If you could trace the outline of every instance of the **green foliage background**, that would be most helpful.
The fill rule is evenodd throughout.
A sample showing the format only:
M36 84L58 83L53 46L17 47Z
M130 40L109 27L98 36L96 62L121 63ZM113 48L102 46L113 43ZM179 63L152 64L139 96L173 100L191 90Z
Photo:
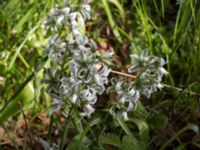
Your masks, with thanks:
M122 149L122 150L165 149L184 150L189 149L200 149L200 135L199 137L200 116L200 78L200 1L196 0L181 0L177 1L167 0L98 0L100 1L91 0L92 12L92 18L87 24L88 36L96 40L99 45L103 43L114 49L119 61L118 70L125 70L125 64L130 64L129 53L140 53L143 49L148 48L150 53L159 56L167 58L168 62L166 68L170 74L164 79L164 83L174 87L178 87L182 89L181 91L173 88L165 88L161 91L156 93L149 99L142 99L141 103L131 117L130 121L126 122L120 119L114 119L101 110L96 113L92 118L83 120L76 120L76 118L70 118L61 124L58 114L50 118L50 123L46 128L47 134L40 137L35 133L33 140L40 138L44 138L51 144L53 141L59 145L60 149ZM15 149L32 149L29 141L26 135L23 146L19 146L15 141L12 130L7 126L8 120L12 122L23 118L23 114L33 113L29 117L28 126L34 128L31 121L42 113L48 113L48 107L51 100L44 91L44 87L39 83L42 76L42 68L46 62L43 46L47 43L47 38L41 25L50 10L56 3L63 4L63 0L1 0L0 5L0 109L0 122L1 126L10 136L11 146ZM55 138L51 136L56 128L60 131L59 138ZM3 134L0 133L0 141L3 141ZM36 126L42 127L44 124L33 124ZM72 0L73 3L79 3L79 0ZM6 147L0 143L0 149ZM193 91L193 93L187 91Z

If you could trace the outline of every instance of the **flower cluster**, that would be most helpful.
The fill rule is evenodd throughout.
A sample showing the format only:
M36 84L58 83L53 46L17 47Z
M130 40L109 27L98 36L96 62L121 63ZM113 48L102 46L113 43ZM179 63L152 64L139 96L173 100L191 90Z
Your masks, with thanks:
M63 104L67 104L68 107L75 106L82 112L79 113L83 116L90 116L94 111L93 106L97 100L97 94L101 95L105 90L105 86L108 82L108 77L110 70L106 65L100 62L97 56L96 51L96 46L95 42L89 39L85 34L85 21L90 18L89 11L90 13L90 9L89 5L83 5L79 11L75 11L70 7L60 8L57 6L51 10L50 15L45 23L47 28L52 31L56 31L54 35L50 37L48 47L45 49L51 62L51 67L46 68L45 72L44 81L48 83L47 92L52 97L55 102L53 106L54 111L63 106ZM55 36L61 26L69 29L66 40L63 36ZM67 70L70 70L70 73L67 73Z
M117 92L118 96L118 107L120 110L121 114L125 120L128 120L128 116L127 113L135 108L138 100L142 94L148 98L150 98L151 94L157 90L162 88L161 79L162 81L162 76L168 73L163 67L166 63L164 59L162 58L151 55L148 55L148 49L144 49L140 56L133 54L131 56L132 61L134 61L134 65L131 66L128 70L129 73L133 73L137 74L135 79L130 83L126 84L124 81L120 81L115 84L115 91Z
M78 29L77 25L85 26L84 25L84 21L90 19L90 6L86 4L87 5L83 5L79 7L80 11L74 11L72 7L68 6L63 8L58 5L51 9L50 13L46 21L45 22L45 26L47 30L50 29L51 31L58 32L59 29L66 25L69 26L67 25L71 26L71 24L74 28L76 26Z
M117 101L116 105L115 105L117 109L115 110L116 109L112 110L111 108L111 114L115 115L119 115L123 117L125 119L123 120L128 120L128 112L129 112L135 109L138 101L140 97L140 93L139 90L136 89L134 85L131 84L133 83L126 83L124 79L120 79L120 81L115 80L115 82L112 82L113 87L115 91L117 94Z
M164 68L163 66L166 64L165 60L162 58L151 55L148 55L148 51L146 48L141 54L140 56L133 54L131 55L131 59L135 62L133 66L132 66L128 69L129 73L137 73L136 85L137 87L141 92L141 94L145 95L148 98L150 98L151 94L152 93L157 91L157 89L161 89L162 87L161 83L163 75L169 74L168 73Z
M49 15L45 23L45 27L53 33L49 40L49 44L45 49L48 55L50 62L49 66L45 69L43 82L47 83L46 91L51 96L54 101L54 105L52 107L53 112L64 106L69 110L74 107L79 111L81 116L90 116L95 110L93 107L97 100L97 95L103 94L106 89L105 85L109 83L108 76L112 70L108 66L101 62L99 55L96 50L97 48L95 42L87 37L85 33L85 23L90 17L90 6L86 4L79 7L67 7L61 8L57 6L51 10ZM148 55L148 51L144 50L140 56L132 53L131 58L134 63L128 70L128 72L136 74L136 78L132 82L128 83L123 80L115 80L109 89L114 89L117 95L117 100L111 107L116 106L117 114L120 114L126 120L128 120L128 112L134 110L141 95L143 95L149 98L151 94L161 88L162 88L161 81L163 75L168 73L163 67L166 63L164 59L152 55ZM105 58L105 60L111 59L112 52L103 53L101 58Z

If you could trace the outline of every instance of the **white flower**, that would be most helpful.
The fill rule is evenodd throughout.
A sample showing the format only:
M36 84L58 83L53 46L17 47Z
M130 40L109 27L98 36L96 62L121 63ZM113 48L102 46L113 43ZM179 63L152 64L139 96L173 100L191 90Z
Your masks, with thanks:
M125 121L129 120L127 112L122 112L122 115Z
M50 11L50 15L53 16L57 13L57 8L55 7L56 8L52 8Z
M116 90L117 94L122 94L123 93L123 89L122 86L123 82L121 81L122 82L118 82L115 87L115 92Z
M125 94L123 94L119 100L120 103L124 104L127 99L127 95Z
M82 16L79 12L73 12L69 15L72 27L73 28L80 28L81 25L81 28L84 24L85 26L85 22Z
M56 21L56 24L61 25L64 19L64 17L65 16L62 15L58 16L58 17Z
M160 83L158 83L157 86L158 89L162 89L164 86Z
M162 66L159 70L161 74L168 75L169 74Z
M84 10L88 12L89 13L90 13L91 9L90 5L86 4L82 6Z
M86 89L81 92L81 96L80 96L83 100L87 100L87 103L92 104L94 104L95 103L97 99L95 90L92 88L88 88L90 89Z
M70 14L70 8L68 7L66 7L62 9L62 11L66 17L67 16Z
M72 99L72 103L76 104L75 103L77 102L78 96L75 94L73 94Z
M86 20L90 19L90 15L91 7L88 5L86 4L82 6L82 11L81 12L83 16L84 20Z
M89 104L88 104L86 105L85 105L83 109L84 109L84 112L80 113L81 116L85 116L89 117L93 112L94 114L95 109Z
M127 110L128 112L132 110L133 110L133 109L135 105L134 106L132 102L129 102L129 104Z

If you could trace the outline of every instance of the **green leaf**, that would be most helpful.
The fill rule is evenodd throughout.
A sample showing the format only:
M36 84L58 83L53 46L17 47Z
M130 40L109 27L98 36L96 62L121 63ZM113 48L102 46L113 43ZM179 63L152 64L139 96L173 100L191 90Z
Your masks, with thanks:
M29 32L26 37L20 45L16 50L14 55L11 61L10 62L9 67L8 65L8 70L12 70L10 69L12 68L14 64L16 59L20 53L20 52L28 40L38 28L40 25L42 21L43 20L40 20L35 27L32 28Z
M67 150L89 150L89 146L91 142L91 141L86 135L84 138L81 142L80 144L80 141L76 139L76 135L72 141L71 141L67 147Z
M110 0L108 1L112 3L117 7L120 17L121 17L123 22L125 21L125 14L124 10L122 6L118 0Z
M185 150L185 149L187 145L185 142L184 144L182 144L175 148L174 150Z
M67 121L66 120L63 128L63 129L62 133L63 131L62 136L60 141L60 145L59 146L61 150L65 149L64 148L64 147L67 137L68 132L70 125L71 124Z
M117 135L113 133L104 133L100 135L99 138L99 143L104 144L106 144L114 146L120 148L121 144L121 143L119 135Z
M117 28L117 26L115 22L114 21L112 14L110 10L109 5L107 1L108 0L101 0L103 7L108 18L108 20L112 30L113 30L113 33L114 35L120 43L122 43L122 39L120 34Z
M125 135L122 140L122 142L121 149L124 150L145 150L145 146L144 143L133 140L130 136L126 135Z
M135 118L129 120L133 122L137 125L137 126L139 130L139 133L141 142L145 142L143 143L147 144L149 140L149 128L147 123L143 120Z
M146 109L142 104L143 103L139 102L138 101L136 109L134 110L134 114L135 114L143 118L147 118L148 117L148 113Z
M151 128L156 129L160 129L164 128L167 124L168 123L168 119L167 116L166 116L162 114L158 114L148 119L148 123Z
M21 91L17 96L0 110L0 123L2 123L6 121L8 119L13 116L21 110L21 109L20 105L25 108L33 104L30 102L33 102L34 96L34 90L32 82L29 82Z
M132 137L133 140L135 140L135 137L132 133L128 127L126 123L122 118L118 117L117 120L119 124L125 132L125 133L131 137Z
M199 126L198 126L194 124L189 124L174 134L169 140L164 143L160 149L161 150L165 150L168 145L177 138L183 133L187 131L187 130L191 130L197 134L199 135Z
M14 28L19 34L22 30L23 29L23 25L30 20L33 16L33 14L36 9L36 8L34 5L20 20Z
M9 9L13 10L11 9L15 8L15 6L19 3L21 2L18 0L10 0L9 2L4 9L5 11Z

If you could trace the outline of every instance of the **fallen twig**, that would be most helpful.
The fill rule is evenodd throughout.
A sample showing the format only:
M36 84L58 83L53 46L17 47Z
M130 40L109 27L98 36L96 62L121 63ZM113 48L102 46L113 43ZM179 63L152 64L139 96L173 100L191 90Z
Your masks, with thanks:
M189 90L183 89L176 87L166 84L162 84L164 87L174 89L179 92L185 92L193 95L200 96L200 94ZM120 71L111 70L112 73L124 76L129 77L135 79L136 77L136 76L125 73L119 72Z

